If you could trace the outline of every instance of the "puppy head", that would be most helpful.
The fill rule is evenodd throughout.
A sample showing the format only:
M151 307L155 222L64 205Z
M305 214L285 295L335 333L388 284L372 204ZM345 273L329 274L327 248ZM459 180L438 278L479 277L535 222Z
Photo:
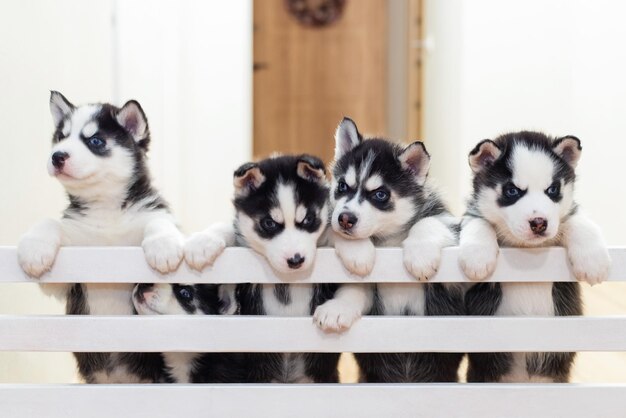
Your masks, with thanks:
M581 143L576 137L570 136L554 139L538 132L521 132L503 135L495 140L483 140L470 152L469 163L474 173L474 190L473 201L480 214L493 224L500 238L509 245L528 246L536 246L554 238L558 235L561 222L574 208L573 194L575 175L575 168L581 153Z
M125 188L137 167L142 162L150 140L147 119L139 103L132 100L126 103L121 109L109 104L93 104L76 106L69 102L60 92L52 91L50 98L50 109L55 127L52 150L48 162L48 172L62 183L70 195L79 197L92 194L99 189L104 192L113 188Z
M135 286L132 297L135 308L140 315L148 315L180 314L187 315L206 314L210 315L217 314L232 314L236 309L234 298L234 285L195 284L170 284L166 283L154 284L146 284L142 283Z
M383 237L393 235L405 229L419 210L419 203L430 167L430 157L423 143L415 142L407 146L401 146L382 139L363 139L354 122L348 118L344 118L337 129L335 137L336 143L331 198L334 204L334 208L331 218L331 224L334 231L347 238L361 239L371 237Z
M288 273L309 269L312 265L316 254L317 243L327 224L328 210L328 186L323 162L317 158L307 155L279 156L252 163L245 164L234 172L235 197L234 202L237 214L237 223L240 236L248 246L265 256L272 268L279 272Z

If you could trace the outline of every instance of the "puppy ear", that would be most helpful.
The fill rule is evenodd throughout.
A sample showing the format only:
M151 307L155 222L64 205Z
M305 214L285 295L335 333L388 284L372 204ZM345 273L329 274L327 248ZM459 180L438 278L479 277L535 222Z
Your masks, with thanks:
M146 115L138 102L134 100L130 100L119 110L115 116L118 123L127 131L131 134L139 146L147 150L149 142L149 130Z
M569 136L562 137L555 140L553 144L553 151L563 159L567 164L573 168L575 168L580 158L582 150L581 142L578 138L574 136L568 135Z
M68 116L72 113L75 108L75 106L66 99L60 92L56 91L50 91L50 98L49 102L50 110L55 126L57 126Z
M326 181L326 173L325 169L324 164L319 158L307 155L303 155L299 157L297 164L297 172L298 176L308 181L322 183Z
M335 140L336 144L335 151L335 161L339 160L343 155L351 150L362 142L363 138L359 132L356 125L353 120L345 116L338 126L335 133Z
M409 145L402 151L398 157L398 159L403 169L410 172L416 179L417 183L421 186L425 183L429 171L430 163L430 156L422 142L416 141Z
M501 155L501 151L497 144L493 140L486 139L477 144L473 150L469 153L469 164L473 172L477 173L492 165Z
M234 173L234 180L235 194L239 197L244 196L257 189L262 185L265 180L265 177L262 173L257 163L246 163L237 169Z

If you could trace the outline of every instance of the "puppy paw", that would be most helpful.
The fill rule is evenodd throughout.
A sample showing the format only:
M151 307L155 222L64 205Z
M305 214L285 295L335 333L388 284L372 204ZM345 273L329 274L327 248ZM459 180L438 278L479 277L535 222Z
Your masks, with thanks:
M373 244L368 238L367 240L349 241L339 246L335 245L336 252L346 269L351 273L360 276L366 276L372 272L375 262L376 251Z
M607 248L602 245L592 245L585 246L568 247L568 255L572 268L573 273L577 280L586 282L592 285L600 283L607 279L611 264L610 256Z
M146 237L143 241L142 245L147 262L152 268L164 274L175 271L181 263L183 256L183 239L178 235L170 234L158 235Z
M226 243L224 239L218 236L200 232L192 235L185 244L184 249L184 257L189 266L196 270L201 271L205 266L212 265L217 258L223 251L226 247Z
M424 281L428 280L435 275L439 267L441 259L441 248L438 246L431 243L415 243L405 242L403 245L403 259L404 265L411 275L420 281Z
M332 331L336 332L343 331L351 327L353 323L361 317L361 313L359 309L337 300L329 300L317 307L314 313L313 318L314 323L321 329L325 331Z
M47 240L42 238L25 236L20 240L17 251L18 261L21 267L30 277L37 278L41 277L45 272L49 271L53 264L60 246L59 242L54 240Z
M460 246L459 260L460 266L466 276L473 281L480 281L489 277L494 271L497 263L497 259L499 251L499 247L495 245L475 244L469 244Z

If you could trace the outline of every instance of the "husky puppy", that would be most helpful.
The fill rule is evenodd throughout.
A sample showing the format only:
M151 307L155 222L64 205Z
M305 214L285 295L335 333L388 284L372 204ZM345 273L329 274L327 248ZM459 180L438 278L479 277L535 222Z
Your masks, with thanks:
M238 246L249 247L263 255L277 274L284 276L307 270L313 265L318 244L323 238L328 218L328 188L324 166L320 159L306 155L293 156L279 156L245 164L235 171L234 177L236 217L233 226L216 225L189 238L185 246L185 258L191 267L199 270L212 263L226 246ZM236 289L236 298L242 315L310 316L319 305L332 297L337 286L333 284L239 284ZM269 353L247 354L251 382L267 382L290 383L310 382L329 383L338 381L337 365L340 354L330 353L319 354Z
M439 266L441 249L456 244L456 221L448 211L438 194L426 181L431 159L422 142L415 142L405 147L383 139L363 139L352 119L344 118L337 129L331 198L334 208L331 221L336 251L349 271L358 275L367 275L373 267L375 259L375 246L404 246L404 266L420 281L426 281L435 274ZM363 314L380 315L463 315L462 290L456 286L445 286L441 284L413 283L409 284L346 285L339 288L334 298L318 308L314 316L324 330L339 330L348 327ZM361 380L369 382L445 382L458 380L457 373L462 354L409 353L387 354L355 354L361 370Z
M233 314L236 310L233 286L206 284L137 284L133 292L133 300L135 308L140 315L208 315ZM181 383L237 383L244 382L242 356L234 353L193 353L172 352L163 354L168 382Z
M163 273L175 270L182 259L184 239L175 224L166 203L152 186L146 164L146 154L150 140L147 119L139 103L132 100L120 108L107 104L72 105L61 93L53 91L50 98L50 108L55 127L51 154L48 160L48 172L62 183L69 197L69 205L60 220L48 219L36 225L21 238L18 247L18 259L23 270L32 277L39 277L50 269L61 246L142 246L149 265ZM75 353L80 374L89 383L153 382L160 379L163 363L159 354L102 353ZM134 313L131 297L133 284L94 284L44 285L43 290L67 299L67 314L116 315L130 315Z
M606 278L610 265L609 254L598 227L581 213L573 198L576 165L581 155L581 142L574 136L551 138L541 133L524 131L502 135L494 140L483 140L469 153L469 163L474 173L473 191L460 233L460 265L467 276L474 281L486 279L495 268L500 245L510 247L542 247L560 245L566 247L575 277L591 284L598 283ZM470 315L530 315L551 316L582 315L582 303L578 283L484 283L475 285L466 293L466 306ZM478 353L469 355L468 382L564 382L568 380L575 353Z

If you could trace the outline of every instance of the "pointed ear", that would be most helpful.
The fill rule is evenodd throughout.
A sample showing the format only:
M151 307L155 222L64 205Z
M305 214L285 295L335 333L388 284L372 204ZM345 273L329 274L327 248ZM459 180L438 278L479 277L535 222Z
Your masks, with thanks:
M55 126L57 126L69 115L70 115L75 108L75 106L66 99L60 92L56 91L50 91L50 98L49 102L50 110Z
M501 151L497 144L493 141L488 139L482 141L476 145L469 155L469 164L473 172L477 173L492 165L501 155Z
M324 164L319 158L307 155L303 155L299 157L297 164L297 172L298 176L308 181L322 183L326 182L326 173L325 169Z
M363 138L359 132L356 125L353 120L345 116L338 126L335 133L335 140L336 144L335 151L335 161L339 160L343 155L351 150L362 142Z
M131 134L139 146L145 149L147 149L149 142L149 131L147 119L143 110L138 102L134 100L130 100L120 109L115 116L118 123L127 131Z
M553 144L553 151L563 159L567 164L573 168L575 168L580 158L582 149L581 142L577 137L573 136L567 136L556 139Z
M265 180L265 177L262 173L257 163L246 163L237 169L234 173L234 181L235 193L237 197L242 197L259 188Z
M429 171L430 163L430 157L423 143L419 141L416 141L405 148L398 157L398 160L404 170L411 172L420 186L425 183Z

